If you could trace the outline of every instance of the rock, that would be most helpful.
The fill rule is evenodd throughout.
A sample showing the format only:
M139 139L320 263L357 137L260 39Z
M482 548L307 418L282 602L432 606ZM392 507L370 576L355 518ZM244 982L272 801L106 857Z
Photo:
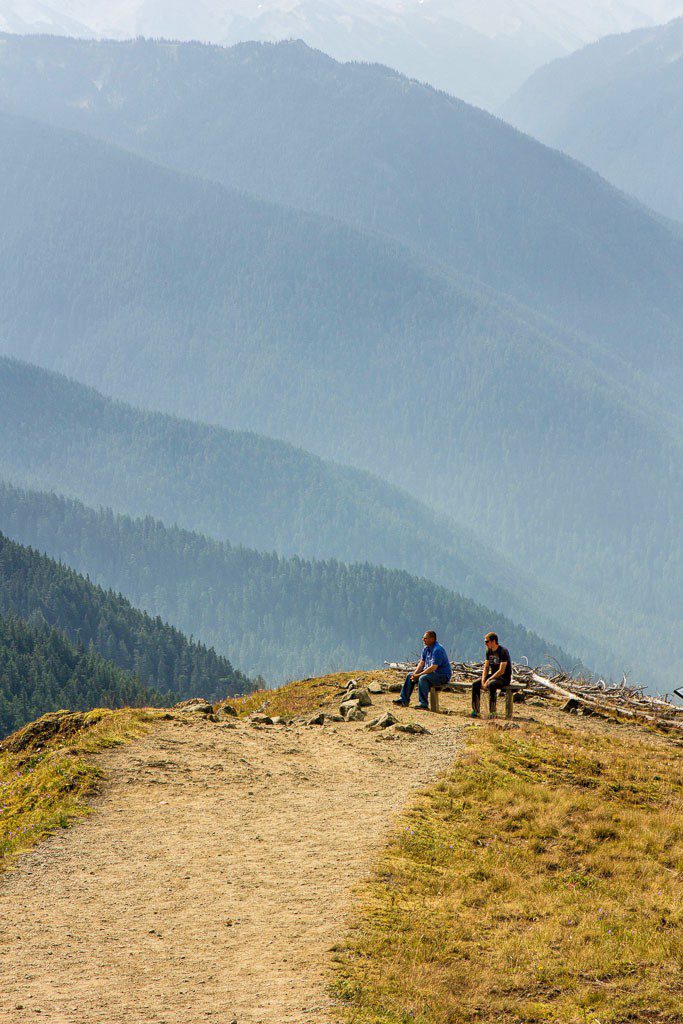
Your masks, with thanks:
M347 691L346 700L357 700L362 708L372 706L372 700L367 689L363 687L358 688Z
M340 714L345 718L346 718L348 712L356 709L360 708L360 701L356 699L346 699L340 704L339 709Z
M325 719L330 722L343 722L344 720L343 716L339 714L333 713L335 714L326 714Z
M365 719L365 713L359 706L348 711L345 717L345 722L362 721Z
M395 731L405 733L412 735L430 735L429 731L423 726L417 723L400 723L395 726Z
M379 730L385 729L397 723L398 719L390 712L386 712L368 724L368 729Z
M346 689L348 690L350 689L354 689L358 687L358 682L354 679L349 679L346 685Z
M214 711L215 721L222 722L234 722L237 717L237 713L235 709L229 706L221 706Z
M213 706L203 698L193 698L174 705L173 710L179 712L206 715L212 715L214 712Z
M253 714L250 718L250 723L257 725L265 725L269 726L274 724L272 718L266 715L262 714Z
M310 726L316 726L323 725L326 717L324 713L320 712L307 720L306 724Z
M375 682L371 682L367 687L369 694L374 695L379 695L383 693L385 688L380 684Z
M285 726L289 724L285 718L281 716L274 716L272 719L272 724L274 725Z
M400 693L404 684L400 683L392 683L388 684L386 690L390 693Z

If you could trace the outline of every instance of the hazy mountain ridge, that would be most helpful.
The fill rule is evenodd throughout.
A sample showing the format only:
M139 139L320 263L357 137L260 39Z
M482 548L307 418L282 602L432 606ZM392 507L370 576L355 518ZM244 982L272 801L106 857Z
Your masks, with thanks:
M552 63L536 72L501 110L509 121L550 145L558 147L598 170L602 175L661 213L683 221L683 145L679 126L683 119L683 18L668 24L604 39L570 56Z
M52 490L137 516L150 516L235 544L291 556L368 562L404 569L538 626L577 649L588 642L570 627L564 632L535 592L535 584L515 565L471 535L389 485L362 472L327 462L271 439L145 413L111 401L89 389L24 364L0 359L0 422L7 445L0 453L0 474L27 487ZM5 509L9 533L27 541L20 522L29 512L21 505ZM36 533L36 543L48 542Z
M490 107L508 97L532 71L548 61L611 32L621 32L666 20L683 13L681 0L642 0L637 4L619 0L597 4L564 0L552 2L496 0L484 6L471 0L321 0L268 0L258 3L241 0L199 0L192 5L145 0L114 3L109 0L44 0L1 0L0 5L0 30L16 33L47 33L80 37L133 38L143 36L189 41L194 40L230 45L249 40L275 41L297 37L337 58L383 63L475 103Z
M683 383L683 239L593 174L482 112L383 68L339 64L301 44L245 45L228 50L197 45L180 46L141 41L125 44L6 37L0 72L0 104L19 113L97 135L161 163L360 227L383 233L566 324L586 335L567 341L583 353L600 350L668 388L672 374Z
M618 630L633 658L655 640L646 620L674 621L680 598L676 526L681 489L680 439L646 391L638 392L603 350L585 353L587 343L395 246L328 221L271 206L172 173L89 139L6 118L2 236L5 291L4 345L103 384L123 397L278 435L390 477L490 537L564 597L552 610L585 632ZM439 368L438 418L412 408L424 365ZM491 482L492 467L504 460L506 501L499 501ZM424 451L438 470L439 488L425 486ZM20 483L66 489L58 482L13 476ZM124 510L176 518L150 505ZM214 533L201 518L185 525ZM51 152L49 182L43 170L45 152ZM102 478L102 466L94 462L91 479ZM180 489L192 487L192 466ZM35 295L40 294L42 317L36 317Z
M0 527L17 539L45 550L107 587L119 590L135 603L215 647L253 674L264 674L272 685L308 673L341 670L344 664L370 668L396 658L410 657L428 620L448 644L454 658L480 657L483 636L493 621L520 658L540 663L552 657L568 666L574 659L560 648L480 604L407 573L364 564L344 565L336 561L314 562L298 558L286 559L229 545L151 519L135 520L46 494L26 493L0 484Z

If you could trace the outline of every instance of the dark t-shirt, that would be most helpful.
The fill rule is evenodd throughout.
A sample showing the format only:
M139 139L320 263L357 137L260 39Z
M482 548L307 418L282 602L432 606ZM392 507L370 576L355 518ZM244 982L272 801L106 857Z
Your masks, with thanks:
M506 662L506 667L502 675L495 680L496 685L507 685L511 682L512 676L512 665L509 651L504 647L499 645L496 651L490 650L486 650L486 658L489 664L488 679L498 670L502 661Z

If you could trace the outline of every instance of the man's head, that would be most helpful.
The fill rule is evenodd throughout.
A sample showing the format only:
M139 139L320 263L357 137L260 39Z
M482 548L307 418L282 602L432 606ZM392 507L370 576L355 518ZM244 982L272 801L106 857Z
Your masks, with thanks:
M498 647L498 635L494 632L488 632L484 639L487 651L491 650L495 651Z
M431 647L435 644L437 640L437 636L435 631L431 630L426 630L423 636L423 642L427 647Z

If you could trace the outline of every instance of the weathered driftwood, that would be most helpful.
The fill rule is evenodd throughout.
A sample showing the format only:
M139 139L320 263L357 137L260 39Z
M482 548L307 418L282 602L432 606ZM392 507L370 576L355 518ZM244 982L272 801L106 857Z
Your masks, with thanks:
M534 682L569 701L575 702L586 705L595 713L605 717L617 718L623 717L644 722L668 729L683 730L683 718L679 715L672 716L668 714L652 714L642 709L628 706L624 701L628 698L623 697L619 700L606 700L569 688L567 683L561 686L549 679L535 672L533 678ZM659 705L664 704L668 709L673 707L660 700ZM677 713L680 709L672 709Z

